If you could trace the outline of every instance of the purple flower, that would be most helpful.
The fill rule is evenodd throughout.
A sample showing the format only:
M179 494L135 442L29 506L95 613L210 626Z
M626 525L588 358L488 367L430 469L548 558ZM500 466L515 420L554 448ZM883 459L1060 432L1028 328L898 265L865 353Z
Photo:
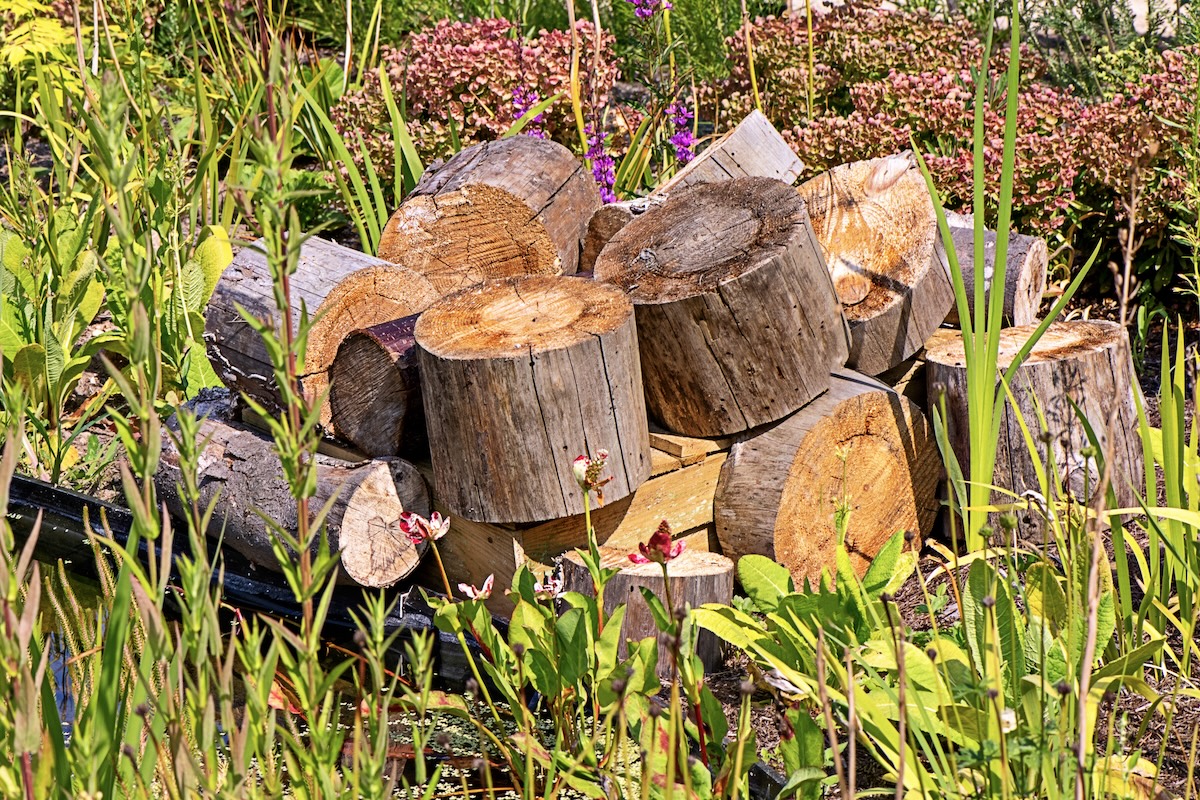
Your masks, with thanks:
M617 202L614 190L615 180L615 160L604 151L604 136L594 132L594 127L589 125L585 130L588 138L589 147L586 156L592 165L592 173L595 180L598 185L602 202L607 203Z
M513 118L514 122L518 121L531 109L542 101L536 89L519 84L514 90L512 98L513 106ZM524 134L537 138L546 139L546 133L539 127L543 120L544 113L540 113L529 119L522 130Z
M667 107L666 112L670 118L675 132L668 140L674 146L676 157L680 162L685 164L691 161L695 156L693 149L695 142L692 127L693 114L684 103L677 101Z
M659 8L666 10L672 9L672 4L667 0L626 0L633 5L635 14L638 18L643 20L651 18Z

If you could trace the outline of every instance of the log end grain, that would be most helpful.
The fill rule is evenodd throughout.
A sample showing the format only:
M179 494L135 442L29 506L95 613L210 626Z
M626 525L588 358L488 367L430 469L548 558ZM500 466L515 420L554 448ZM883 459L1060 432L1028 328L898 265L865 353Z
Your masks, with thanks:
M443 295L486 280L530 274L573 274L578 267L579 245L593 212L601 205L595 182L582 164L562 145L532 137L518 136L464 148L439 169L428 173L387 223L380 237L379 257L398 262L425 275Z

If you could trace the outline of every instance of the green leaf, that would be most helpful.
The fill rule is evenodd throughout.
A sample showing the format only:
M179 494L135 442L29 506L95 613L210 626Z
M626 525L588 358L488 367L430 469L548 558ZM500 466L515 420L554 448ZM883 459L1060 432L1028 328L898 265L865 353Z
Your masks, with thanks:
M1024 630L1006 583L992 565L983 560L976 560L970 567L963 603L963 622L966 629L968 646L982 675L1001 684L1011 705L1015 699L1020 680L1025 675L1024 654ZM989 596L994 603L989 610L986 600Z
M17 381L23 384L35 402L44 395L46 383L46 374L47 352L43 346L35 343L24 346L17 350L12 359L13 374Z
M618 661L619 651L622 640L622 628L627 608L625 604L615 608L605 621L603 631L596 644L597 665L599 676L604 677L614 671Z
M761 611L766 612L774 611L778 608L779 602L784 596L795 592L795 587L790 574L786 568L772 560L758 554L749 554L739 559L737 565L738 579L743 589Z
M898 531L885 543L871 563L862 580L864 589L870 599L877 599L891 581L898 568L904 542L903 531Z
M558 669L561 681L566 686L574 686L584 674L591 656L591 650L588 646L587 635L587 622L584 609L579 608L571 608L560 617L555 627L555 636L558 647Z
M673 620L660 599L650 588L644 587L639 587L642 595L659 631L666 632L671 630L673 626Z
M193 307L199 310L204 308L212 294L222 274L232 261L233 255L228 234L224 228L218 225L206 225L202 230L193 256L199 267L203 277L202 292L198 305Z
M526 653L526 665L533 678L532 682L535 688L543 695L549 697L555 697L561 693L562 686L558 671L545 653L539 650L531 650Z

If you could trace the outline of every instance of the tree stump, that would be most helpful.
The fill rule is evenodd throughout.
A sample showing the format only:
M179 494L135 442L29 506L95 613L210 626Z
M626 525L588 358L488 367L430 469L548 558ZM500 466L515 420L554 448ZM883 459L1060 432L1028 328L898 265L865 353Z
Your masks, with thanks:
M1096 460L1081 454L1090 444L1085 430L1070 402L1077 404L1090 424L1112 468L1112 487L1121 506L1137 505L1137 487L1144 485L1143 456L1134 392L1138 391L1126 331L1115 322L1074 320L1052 324L1017 371L1010 387L1042 462L1052 456L1065 488L1079 502L1091 502L1100 478ZM944 329L929 340L926 350L929 403L936 404L944 391L948 438L966 479L971 480L965 355L961 333ZM1044 494L1016 415L1005 400L992 484L1020 495L1028 490ZM1000 336L998 370L1005 370L1037 326L1006 328ZM1039 517L1033 513L1020 515L1033 539L1044 529ZM1040 440L1041 429L1035 398L1045 419L1045 429L1052 439L1048 445ZM1108 431L1109 413L1116 406L1114 430ZM996 496L996 503L1012 502L1011 496Z
M429 282L415 272L327 241L311 237L303 244L295 273L290 277L293 329L299 324L301 303L315 320L309 333L301 387L308 402L315 403L328 388L328 369L345 334L354 329L420 312L439 296ZM238 305L260 320L279 320L271 277L261 239L241 250L221 276L207 308L205 338L214 369L230 389L244 393L273 410L279 410L280 400L270 358L260 336L239 313ZM327 425L332 417L327 405L321 409L321 421Z
M895 156L843 165L807 181L799 187L851 329L852 341L847 364L861 373L876 375L898 364L918 350L932 332L940 326L954 301L949 275L934 251L938 233L935 212L925 182L909 151Z
M325 521L331 550L340 553L343 577L364 587L389 587L409 575L417 567L424 550L415 546L399 528L400 513L410 511L426 516L430 513L430 498L423 478L413 465L399 459L347 462L317 455L317 490L309 505L313 515L335 496ZM193 412L208 416L201 422L198 442L203 442L198 479L201 508L218 499L208 532L253 563L278 572L280 568L263 514L295 534L298 517L296 503L289 491L272 438L236 423L234 405L223 391L193 405ZM180 478L178 451L167 442L155 480L159 497L178 518L186 513L177 489Z
M626 226L605 248L596 265L595 279L615 284L627 292L635 305L647 404L652 414L670 431L691 436L723 436L778 420L828 388L830 370L843 364L847 351L846 334L837 298L799 197L783 182L765 178L746 178L686 188Z
M1036 323L1047 278L1048 251L1045 239L1010 232L1005 275L1005 295L1003 317L1007 324L1021 326ZM972 218L968 215L946 213L956 254L966 290L968 308L974 314L974 234ZM997 233L989 230L984 233L985 261L985 297L990 296L994 268ZM959 326L958 308L953 304L945 320L949 325ZM943 243L938 239L938 255L949 269Z
M614 479L604 489L606 499L617 500L633 492L648 477L651 464L635 322L630 302L617 288L579 278L534 276L489 282L443 299L422 314L415 328L436 498L455 514L479 522L531 522L563 517L581 512L584 498L573 474L572 462L580 453L595 457L601 449L609 450L608 471Z
M939 505L935 494L943 472L932 428L915 404L873 379L848 371L835 372L830 390L782 422L735 442L723 467L714 500L714 518L722 552L734 558L753 553L772 558L789 569L798 586L807 578L815 584L824 568L834 569L837 538L833 514L839 500L848 496L851 510L845 542L855 568L861 576L884 543L899 530L912 532L914 549L931 530Z
M648 588L667 605L661 565L655 563L635 564L628 560L628 551L601 546L601 565L620 570L606 586L604 602L606 616L621 604L626 605L620 652L624 657L626 640L637 642L647 637L656 637L659 633L648 605L641 593L641 588ZM672 602L678 608L697 608L706 603L728 604L732 601L734 584L734 562L719 554L688 549L668 564ZM571 551L564 555L561 562L564 590L595 596L592 580L578 553ZM710 632L701 630L696 643L696 650L707 672L718 670L723 666L724 650L722 642ZM666 681L672 677L673 656L669 646L659 643L658 675Z
M380 237L379 257L398 262L426 276L442 295L491 279L534 274L553 275L577 272L580 240L594 211L601 205L597 186L585 166L560 144L528 136L518 136L467 147L435 171L429 171L390 219Z
M344 340L330 370L332 382L330 401L333 424L339 435L351 442L363 453L373 457L398 455L423 449L426 442L425 426L414 331L418 315L414 315L351 332Z
M603 205L593 214L584 237L580 271L590 271L603 248L628 222L652 206L665 200L672 192L689 186L744 177L768 177L792 184L803 171L803 164L765 115L755 109L735 127L710 144L691 161L645 198Z

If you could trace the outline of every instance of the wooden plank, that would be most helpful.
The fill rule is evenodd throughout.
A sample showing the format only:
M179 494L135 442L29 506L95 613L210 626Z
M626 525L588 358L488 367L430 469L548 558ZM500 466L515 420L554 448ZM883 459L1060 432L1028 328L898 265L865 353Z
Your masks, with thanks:
M727 451L732 446L732 438L726 437L711 439L690 437L673 434L651 429L650 434L650 442L651 446L683 460L686 465L703 460L706 456L723 450Z
M687 531L707 525L714 519L712 502L721 467L726 457L724 453L717 453L698 464L687 467L646 482L631 496L597 509L591 516L599 543L615 547L635 547L638 542L647 540L662 519L666 519L674 531ZM521 535L526 555L541 560L587 543L582 513L573 517L550 521L523 531Z

